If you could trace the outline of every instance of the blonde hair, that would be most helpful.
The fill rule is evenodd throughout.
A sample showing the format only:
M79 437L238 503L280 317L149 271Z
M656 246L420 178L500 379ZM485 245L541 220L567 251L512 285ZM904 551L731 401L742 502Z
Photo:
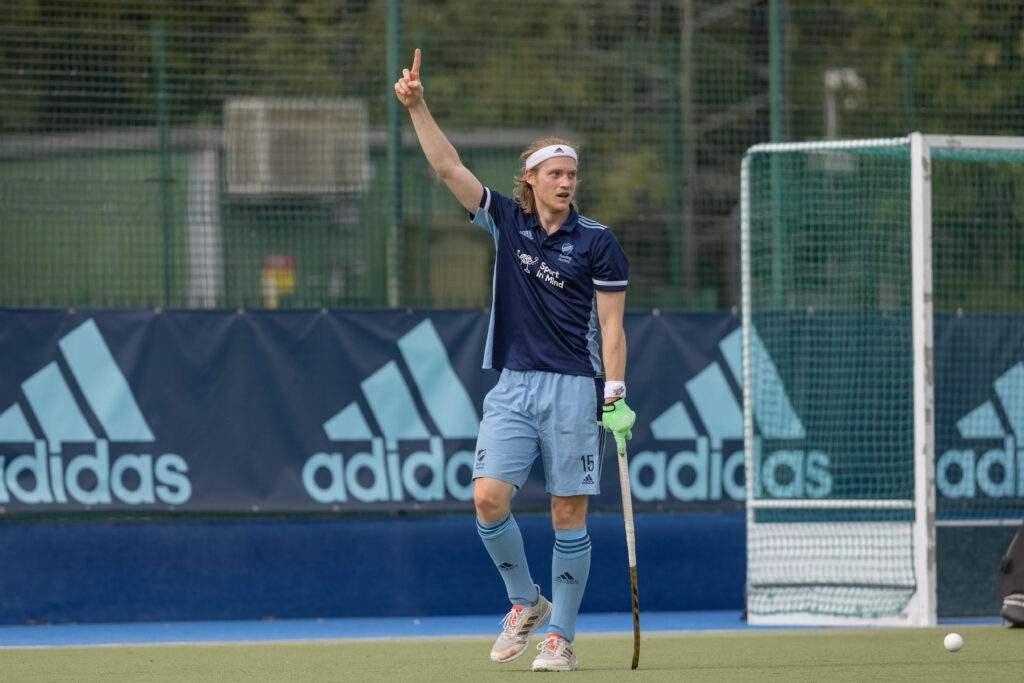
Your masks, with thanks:
M536 203L532 187L525 181L526 169L522 167L521 174L514 177L513 198L525 213L530 214L536 210ZM571 147L579 153L579 148L573 143L565 139L557 137L543 137L532 142L520 155L520 165L524 165L527 158L537 150L552 145L566 145ZM576 208L575 199L571 204Z

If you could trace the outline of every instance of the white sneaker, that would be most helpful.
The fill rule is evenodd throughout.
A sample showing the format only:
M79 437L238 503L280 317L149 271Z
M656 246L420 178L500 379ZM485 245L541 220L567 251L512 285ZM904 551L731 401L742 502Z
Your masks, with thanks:
M539 653L533 662L532 671L550 671L561 672L578 670L579 663L574 653L571 642L556 634L549 633L546 639L538 645Z
M502 622L503 630L495 642L490 655L492 661L504 663L515 660L524 653L530 636L542 625L547 621L551 611L551 603L541 595L538 587L538 600L533 606L524 606L514 605L504 618Z

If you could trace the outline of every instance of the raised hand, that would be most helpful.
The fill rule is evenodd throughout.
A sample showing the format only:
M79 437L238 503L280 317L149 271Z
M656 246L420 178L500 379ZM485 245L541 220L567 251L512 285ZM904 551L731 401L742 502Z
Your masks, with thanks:
M420 76L421 52L419 48L415 48L413 63L411 69L403 69L403 75L394 85L396 95L400 102L407 108L411 108L423 101L423 88Z

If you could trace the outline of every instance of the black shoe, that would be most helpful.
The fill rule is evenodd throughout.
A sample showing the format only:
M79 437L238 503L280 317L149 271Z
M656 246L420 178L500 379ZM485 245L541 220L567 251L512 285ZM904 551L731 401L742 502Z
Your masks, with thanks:
M1024 628L1024 593L1014 593L1004 597L1001 615L1007 626Z

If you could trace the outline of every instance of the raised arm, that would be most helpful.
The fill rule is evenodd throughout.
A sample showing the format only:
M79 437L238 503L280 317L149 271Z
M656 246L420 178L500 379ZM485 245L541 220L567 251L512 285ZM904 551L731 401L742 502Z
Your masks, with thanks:
M420 49L416 48L411 69L403 69L403 74L394 87L397 98L408 110L417 136L429 164L441 178L463 207L470 213L476 213L483 191L483 187L479 180L463 165L457 152L433 118L425 102L423 87L420 77L421 55Z

